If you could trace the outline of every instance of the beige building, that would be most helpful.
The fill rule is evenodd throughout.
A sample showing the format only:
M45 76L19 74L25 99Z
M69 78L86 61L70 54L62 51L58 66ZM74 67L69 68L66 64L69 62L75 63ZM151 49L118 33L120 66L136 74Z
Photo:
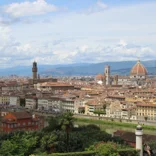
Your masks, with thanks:
M137 105L137 119L140 120L147 120L145 119L150 120L156 120L156 105L155 104L147 103L140 103L138 104Z
M3 104L8 105L9 105L10 101L10 99L9 95L0 95L0 104L5 105Z
M97 111L103 110L103 104L97 100L93 99L95 100L90 100L86 103L85 108L85 114L88 115L95 115L94 112Z

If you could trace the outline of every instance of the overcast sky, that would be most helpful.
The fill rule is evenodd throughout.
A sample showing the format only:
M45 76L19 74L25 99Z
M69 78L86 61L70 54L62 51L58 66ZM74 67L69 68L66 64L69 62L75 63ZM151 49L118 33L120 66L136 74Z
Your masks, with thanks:
M0 64L2 68L21 65L31 65L35 59L39 64L59 64L82 63L95 63L107 61L138 60L136 59L144 60L149 60L156 59L156 1L144 0L0 0Z

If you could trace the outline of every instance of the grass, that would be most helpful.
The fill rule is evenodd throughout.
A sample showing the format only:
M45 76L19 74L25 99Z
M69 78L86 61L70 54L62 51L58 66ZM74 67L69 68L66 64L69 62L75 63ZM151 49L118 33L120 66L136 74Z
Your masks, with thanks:
M108 125L112 125L113 123L113 126L126 127L133 128L137 128L135 127L139 124L130 123L126 123L113 121L100 120L92 119L80 118L76 118L77 123L78 122L82 122L90 124L94 124L105 125L103 124ZM156 130L156 126L142 125L143 129L152 130Z

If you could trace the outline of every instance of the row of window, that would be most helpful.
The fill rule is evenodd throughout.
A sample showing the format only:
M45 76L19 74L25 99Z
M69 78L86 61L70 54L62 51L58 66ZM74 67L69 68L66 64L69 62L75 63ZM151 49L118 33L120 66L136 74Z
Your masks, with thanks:
M137 113L138 116L144 116L148 115L149 116L154 116L152 115L156 116L156 114L151 113L153 114L147 113Z
M27 125L24 121L23 123L16 123L18 124L15 123L11 124L7 124L3 123L3 125L2 123L3 127L14 128L28 125L30 126L31 125L38 125L38 122L28 122Z

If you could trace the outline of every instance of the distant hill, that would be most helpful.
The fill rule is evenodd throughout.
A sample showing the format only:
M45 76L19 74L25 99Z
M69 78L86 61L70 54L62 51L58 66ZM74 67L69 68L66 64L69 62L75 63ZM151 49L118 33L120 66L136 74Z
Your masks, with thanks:
M66 67L61 67L53 68L40 72L43 74L50 74L60 76L66 75L70 76L75 75L95 75L99 73L104 73L104 68L106 65L110 65L111 69L111 73L114 74L125 75L129 75L131 69L136 63L136 61L123 61L121 62L106 62L94 64L87 64L80 66L71 66L73 65ZM156 72L155 61L142 61L142 64L147 68L148 72L148 73L153 75L156 74Z
M84 76L91 75L95 75L99 73L103 73L105 65L110 65L111 67L111 74L128 75L131 69L136 63L136 61L123 61L119 62L105 62L93 64L89 64L83 63L85 64L80 64L56 65L38 65L38 73L40 73L42 75L64 76L76 76L80 75ZM0 69L0 76L13 75L27 76L31 76L32 74L32 66L20 66L16 67L8 68L4 69ZM147 68L149 74L152 75L156 75L156 61L152 60L148 61L144 61L140 62Z

